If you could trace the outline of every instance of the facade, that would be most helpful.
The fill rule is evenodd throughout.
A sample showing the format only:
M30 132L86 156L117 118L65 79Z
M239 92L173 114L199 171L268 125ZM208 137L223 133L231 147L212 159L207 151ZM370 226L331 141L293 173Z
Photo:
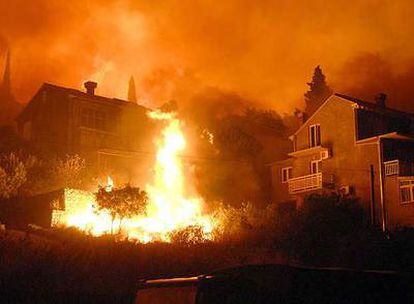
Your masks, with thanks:
M85 92L74 89L44 83L16 119L19 134L38 150L62 155L69 154L77 154L86 159L89 163L98 164L99 170L108 174L115 174L115 170L123 174L122 181L127 182L135 179L133 171L139 171L139 163L145 163L141 160L149 155L153 146L151 133L154 129L154 125L147 116L148 109L136 103L114 98L109 98L96 95L95 91L97 84L89 81L85 83Z
M300 206L305 196L314 193L336 193L358 197L371 221L385 229L401 225L414 225L414 115L387 108L385 104L385 95L381 95L375 104L340 94L333 94L320 107L291 137L293 148L288 159L271 164L272 182L272 199L276 202L290 202Z

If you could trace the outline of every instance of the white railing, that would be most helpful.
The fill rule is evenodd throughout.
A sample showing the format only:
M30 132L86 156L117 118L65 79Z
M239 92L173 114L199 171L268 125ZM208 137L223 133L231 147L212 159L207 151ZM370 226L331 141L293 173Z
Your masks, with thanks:
M398 175L399 173L399 160L394 160L390 161L384 162L384 168L385 176Z
M289 193L292 194L321 189L322 187L322 173L320 172L321 173L312 174L295 178L290 179L288 182Z

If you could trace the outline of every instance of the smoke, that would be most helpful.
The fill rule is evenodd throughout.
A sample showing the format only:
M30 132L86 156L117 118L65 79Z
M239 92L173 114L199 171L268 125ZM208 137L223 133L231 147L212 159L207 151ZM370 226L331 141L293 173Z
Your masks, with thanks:
M65 1L43 0L0 0L0 53L8 44L12 51L13 86L16 94L21 102L26 102L44 81L80 88L84 80L93 79L99 81L98 94L126 98L129 77L134 74L137 84L137 94L141 103L155 107L173 98L191 105L195 96L209 87L225 92L234 92L246 99L282 112L290 112L294 107L302 106L302 96L314 67L321 63L329 82L335 90L367 95L381 91L389 91L390 99L395 98L397 106L406 107L411 91L409 84L413 75L412 63L414 24L414 4L410 1L398 0L392 1L362 0L350 2L343 0L326 2L321 0L310 1L250 1L246 0L210 1L79 0Z
M407 111L414 112L414 88L413 84L414 78L414 58L406 61L406 67L401 71L378 54L366 53L357 56L349 60L341 69L338 73L336 81L342 92L368 100L373 100L375 95L381 92L388 94L388 106Z

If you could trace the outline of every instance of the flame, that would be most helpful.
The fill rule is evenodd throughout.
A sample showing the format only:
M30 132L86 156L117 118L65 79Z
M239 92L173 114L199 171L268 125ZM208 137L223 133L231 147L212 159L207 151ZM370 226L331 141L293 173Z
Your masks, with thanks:
M158 149L155 167L155 176L153 182L146 187L150 200L147 210L147 217L142 221L148 232L161 234L165 241L168 233L176 229L180 229L192 226L198 226L202 227L204 234L208 235L212 229L212 223L209 217L203 215L202 209L203 201L200 197L192 197L188 196L188 179L185 178L182 161L179 155L186 149L186 141L181 127L181 123L174 113L166 113L158 111L154 111L149 114L149 118L162 121L166 123L166 127L162 131L161 138L156 142Z
M212 146L214 143L214 134L207 129L203 129L202 134L203 137L207 139L207 140Z
M159 121L165 125L156 143L157 149L153 180L146 187L149 199L145 214L125 219L122 226L118 223L113 222L109 213L98 209L93 194L73 191L65 199L66 208L63 215L56 211L54 219L52 214L52 221L56 226L61 225L77 227L94 235L100 235L122 230L127 237L144 243L159 240L169 242L172 231L194 226L201 227L204 238L209 239L214 225L210 217L203 214L202 206L204 202L200 196L189 195L190 181L185 175L180 153L185 152L186 142L181 123L174 113L167 113L159 111L152 111L147 115L152 119ZM108 175L105 189L108 193L113 190L114 184L113 180Z
M114 183L111 177L109 176L107 176L107 184L105 188L105 189L107 192L111 192L113 187L114 187Z

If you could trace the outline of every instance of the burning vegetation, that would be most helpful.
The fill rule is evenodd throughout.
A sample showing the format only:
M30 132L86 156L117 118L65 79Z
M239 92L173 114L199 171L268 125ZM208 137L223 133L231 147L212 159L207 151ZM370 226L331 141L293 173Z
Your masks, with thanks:
M152 119L161 122L163 127L155 142L157 150L152 181L146 185L146 190L142 191L138 188L127 185L123 188L115 188L112 180L109 176L107 185L99 188L96 194L84 191L68 190L65 211L54 210L52 221L54 226L60 226L75 227L96 236L116 231L123 236L141 242L162 241L171 242L171 234L180 230L193 229L201 239L211 239L214 226L212 217L204 213L204 201L198 194L189 192L194 188L191 184L191 179L186 177L180 154L186 150L186 140L182 128L182 123L173 112L162 112L157 110L149 112L148 116Z

